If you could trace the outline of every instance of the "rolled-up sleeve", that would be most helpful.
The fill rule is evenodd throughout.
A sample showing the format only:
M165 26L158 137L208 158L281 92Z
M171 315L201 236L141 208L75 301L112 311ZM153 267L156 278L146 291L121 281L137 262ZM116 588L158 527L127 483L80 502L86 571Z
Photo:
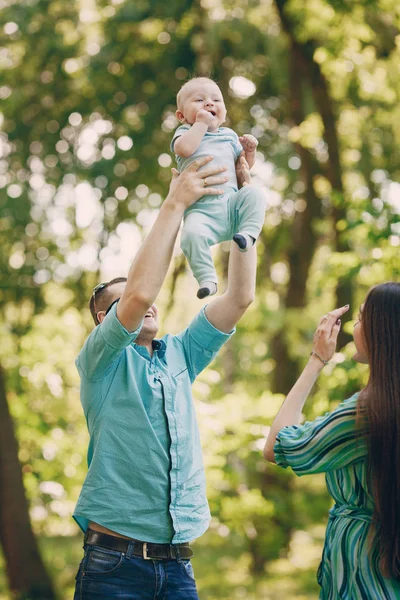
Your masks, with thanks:
M117 360L123 350L136 339L141 330L142 324L133 332L128 332L118 319L116 312L117 306L117 302L112 308L101 324L96 327L90 334L76 360L76 363L79 373L92 380L98 380L105 374L112 363Z
M193 381L196 377L214 358L217 353L221 348L230 338L235 332L235 328L229 333L224 333L213 326L207 318L205 314L205 306L196 316L187 328L181 333L176 336L181 341L183 345L190 376Z
M367 453L365 438L357 427L356 422L357 394L338 406L336 410L311 422L307 422L299 426L286 426L278 433L274 449L276 463L283 468L291 467L296 474L300 476L313 473L325 472L341 468L366 457Z

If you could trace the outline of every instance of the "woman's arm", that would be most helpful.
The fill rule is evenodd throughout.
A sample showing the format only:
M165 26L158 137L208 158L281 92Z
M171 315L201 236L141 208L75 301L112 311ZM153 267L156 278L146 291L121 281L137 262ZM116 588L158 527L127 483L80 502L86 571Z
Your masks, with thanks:
M314 336L313 352L305 368L283 403L271 426L264 450L264 457L271 462L275 462L274 447L278 432L284 427L290 425L299 425L303 407L315 382L324 366L324 362L329 361L335 351L337 339L341 323L340 318L349 308L348 304L331 312L321 318L319 325Z

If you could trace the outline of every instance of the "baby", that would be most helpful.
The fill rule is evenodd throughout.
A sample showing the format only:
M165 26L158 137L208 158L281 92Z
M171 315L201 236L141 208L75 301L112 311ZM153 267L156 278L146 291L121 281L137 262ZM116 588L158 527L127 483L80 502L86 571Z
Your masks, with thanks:
M186 210L181 240L181 246L199 286L197 297L202 298L215 294L217 290L217 276L209 247L225 240L233 239L243 253L247 251L255 242L263 226L265 211L265 198L263 192L258 188L248 185L238 190L235 165L243 149L250 168L254 165L258 141L251 135L245 135L239 138L235 132L228 128L222 126L226 117L226 110L222 94L217 84L209 78L199 77L186 82L177 95L177 107L176 116L182 124L175 132L170 148L176 155L178 170L182 171L198 158L211 155L214 157L213 166L217 163L226 167L227 182L223 185L224 195L210 196L205 188L205 196ZM205 186L213 184L212 178L203 180Z

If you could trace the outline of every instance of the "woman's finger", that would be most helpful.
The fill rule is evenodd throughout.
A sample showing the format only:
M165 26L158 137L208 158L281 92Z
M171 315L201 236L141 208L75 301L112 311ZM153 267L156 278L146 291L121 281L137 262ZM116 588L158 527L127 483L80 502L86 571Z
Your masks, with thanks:
M341 321L339 318L334 324L331 331L330 339L336 343L337 338L341 327Z
M320 326L330 329L335 322L345 313L349 310L349 305L345 305L345 306L340 307L331 311L322 317L320 321Z
M334 318L336 320L343 314L349 310L349 306L348 304L333 310L328 313L330 317Z

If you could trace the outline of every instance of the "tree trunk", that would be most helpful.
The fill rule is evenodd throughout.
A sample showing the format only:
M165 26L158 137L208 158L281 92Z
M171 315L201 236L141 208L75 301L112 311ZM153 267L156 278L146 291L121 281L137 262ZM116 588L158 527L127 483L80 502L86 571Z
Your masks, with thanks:
M7 574L10 588L16 600L54 600L55 596L50 579L40 556L36 540L32 530L30 522L28 505L23 484L22 473L18 457L18 446L14 431L12 419L7 405L5 375L4 371L0 365L0 539L4 552Z
M342 180L342 169L340 160L339 143L336 127L336 123L332 101L329 94L327 82L319 66L312 58L316 47L312 47L305 52L305 57L309 66L310 78L314 100L324 123L325 137L329 153L329 158L327 172L327 177L332 187L334 208L333 212L335 243L335 252L345 252L350 250L349 246L340 231L338 225L340 221L345 221L347 217L344 190ZM345 304L351 304L353 294L351 276L347 275L338 280L336 288L336 305L341 306ZM338 348L342 347L352 339L352 335L345 333L342 327L338 339ZM352 317L349 312L344 318L344 322Z
M329 158L325 174L331 185L332 190L335 245L336 252L345 252L349 250L348 244L341 233L338 226L339 222L346 219L346 213L341 162L340 158L339 143L336 126L336 118L333 103L329 93L327 82L318 63L313 59L317 46L311 39L303 44L296 40L293 24L286 12L287 0L275 0L283 28L289 37L293 49L302 56L303 72L310 85L313 98L324 125L324 137L328 148ZM352 303L352 274L338 279L336 290L336 306ZM351 340L351 336L344 332L342 327L338 340L338 348L342 347ZM342 320L346 321L351 318L350 314Z
M305 187L306 205L304 211L296 211L291 230L291 244L287 253L290 275L285 302L286 309L296 309L300 311L306 306L306 286L310 268L317 244L317 236L314 229L314 222L321 216L321 204L314 191L313 180L318 171L316 161L310 152L300 144L294 144L301 161L301 177ZM274 378L272 388L274 392L287 393L296 381L299 371L298 361L290 356L284 327L275 336L272 342L272 353L275 360ZM295 125L301 125L306 115L303 105L303 93L302 84L304 72L304 63L302 55L297 44L291 39L291 46L289 70L290 76L290 115Z
M274 515L268 518L257 516L252 520L256 534L248 538L248 549L251 556L251 572L253 576L262 576L268 568L269 563L277 559L282 553L288 551L294 528L292 519L296 513L296 506L294 500L294 477L283 476L277 469L268 464L264 472L259 474L251 484L262 492L263 497L267 499L274 498L277 508Z

